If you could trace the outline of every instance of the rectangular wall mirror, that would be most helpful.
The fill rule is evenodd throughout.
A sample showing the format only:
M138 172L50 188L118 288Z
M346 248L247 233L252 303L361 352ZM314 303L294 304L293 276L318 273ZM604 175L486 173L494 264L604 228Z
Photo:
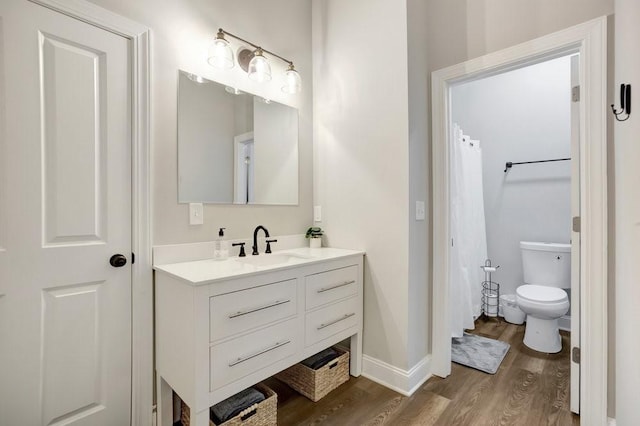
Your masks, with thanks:
M228 87L184 71L179 71L178 94L178 203L196 202L226 204L298 205L298 113L297 109Z

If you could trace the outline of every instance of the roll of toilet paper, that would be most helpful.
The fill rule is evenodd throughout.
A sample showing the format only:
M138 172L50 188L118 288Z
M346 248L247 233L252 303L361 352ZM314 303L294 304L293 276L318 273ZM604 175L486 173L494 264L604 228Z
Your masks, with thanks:
M497 267L484 266L482 267L485 272L496 272L497 268Z

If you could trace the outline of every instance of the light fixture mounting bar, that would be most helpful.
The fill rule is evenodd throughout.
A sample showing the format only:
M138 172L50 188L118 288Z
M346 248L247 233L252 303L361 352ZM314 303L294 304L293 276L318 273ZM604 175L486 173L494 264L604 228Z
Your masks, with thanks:
M238 36L233 34L226 31L221 28L219 28L218 32L235 39L248 44L256 49L260 49L264 52L281 60L290 65L293 65L293 62L273 52L266 49Z

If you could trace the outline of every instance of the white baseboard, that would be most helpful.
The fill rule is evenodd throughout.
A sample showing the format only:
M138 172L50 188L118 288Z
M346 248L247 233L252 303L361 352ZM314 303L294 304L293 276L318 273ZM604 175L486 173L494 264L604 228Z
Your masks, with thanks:
M608 421L608 426L616 426L616 422L615 418L610 418L609 416Z
M409 370L407 371L366 355L363 355L363 362L362 375L371 380L406 396L410 396L423 384L431 377L431 356L429 355L424 358Z

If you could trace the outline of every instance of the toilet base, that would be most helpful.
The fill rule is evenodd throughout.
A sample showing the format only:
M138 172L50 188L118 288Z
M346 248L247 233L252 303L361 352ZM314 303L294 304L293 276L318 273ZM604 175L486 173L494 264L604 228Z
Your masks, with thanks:
M547 353L556 353L561 351L562 347L562 343L558 326L558 319L544 319L536 318L531 315L527 315L524 341L523 341L526 346L536 351Z

